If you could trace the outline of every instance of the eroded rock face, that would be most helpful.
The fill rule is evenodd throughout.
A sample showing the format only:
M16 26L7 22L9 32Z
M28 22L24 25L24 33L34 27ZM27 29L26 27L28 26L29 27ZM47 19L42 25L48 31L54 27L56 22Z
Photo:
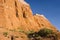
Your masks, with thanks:
M44 15L33 15L31 10L29 4L27 3L23 0L0 0L0 28L2 28L2 31L6 31L3 29L7 29L7 31L10 30L16 30L14 31L22 30L26 32L31 31L35 31L33 32L38 31L42 28L48 28L53 30L57 30L56 29L45 17L42 16ZM13 33L12 31L11 34ZM25 39L20 39L23 40ZM2 40L2 38L0 39ZM19 40L18 38L17 40ZM0 31L1 31L1 30L0 29ZM18 32L17 31L17 33L18 33ZM2 34L1 33L1 35L2 35ZM10 39L9 38L9 40L10 40ZM26 38L26 40L27 40L27 39Z
M44 15L43 15L38 14L34 15L34 18L37 23L38 25L39 23L39 27L42 28L46 28L51 29L55 31L57 30L48 20Z

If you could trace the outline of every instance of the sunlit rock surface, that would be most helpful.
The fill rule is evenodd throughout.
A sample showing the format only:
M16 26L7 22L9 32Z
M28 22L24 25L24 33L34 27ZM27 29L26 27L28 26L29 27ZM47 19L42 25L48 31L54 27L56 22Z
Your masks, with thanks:
M38 14L34 15L33 15L30 7L28 3L27 3L23 0L0 0L0 37L1 35L0 40L13 40L11 39L15 40L13 39L17 40L28 40L28 39L25 33L27 32L28 34L29 31L33 31L36 32L40 30L42 28L48 28L54 30L52 31L57 31L57 29L49 22L47 18L44 17L46 16ZM8 36L6 37L4 37L3 33L6 32L7 32L6 35L8 32ZM18 36L17 39L15 37L16 34ZM24 31L22 33L18 31ZM24 37L21 37L22 36Z

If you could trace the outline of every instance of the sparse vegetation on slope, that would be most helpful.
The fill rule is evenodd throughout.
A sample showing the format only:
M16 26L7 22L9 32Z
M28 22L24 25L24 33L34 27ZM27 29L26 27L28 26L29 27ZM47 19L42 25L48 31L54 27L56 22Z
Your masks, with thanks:
M28 34L28 38L34 40L42 40L44 38L49 38L55 40L57 40L57 35L50 29L44 28L40 30L40 31Z
M8 32L3 32L3 34L6 38L8 34Z
M53 31L50 29L45 28L41 29L38 33L41 37L45 37L50 34L53 34Z

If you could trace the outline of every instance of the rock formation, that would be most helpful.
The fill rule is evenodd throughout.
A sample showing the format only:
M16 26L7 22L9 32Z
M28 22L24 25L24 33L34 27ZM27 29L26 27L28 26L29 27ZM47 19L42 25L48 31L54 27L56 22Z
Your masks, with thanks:
M21 33L17 31L22 31L26 32L30 31L34 31L34 32L38 31L42 28L47 28L51 29L55 31L57 31L57 29L49 22L47 18L46 19L43 15L35 14L37 15L33 15L31 10L29 4L27 3L23 0L0 0L0 34L1 32L0 36L3 36L1 37L0 38L0 40L13 40L13 39L18 40L22 39L20 40L28 40L26 37L26 35L22 33ZM4 31L6 35L7 33L8 31L8 38L5 38L3 35ZM15 35L19 35L17 36L22 35L22 37L20 36L22 38L19 38ZM16 38L12 36L16 36L18 39L14 39ZM13 31L13 32L12 33L12 31ZM26 39L23 39L24 38Z

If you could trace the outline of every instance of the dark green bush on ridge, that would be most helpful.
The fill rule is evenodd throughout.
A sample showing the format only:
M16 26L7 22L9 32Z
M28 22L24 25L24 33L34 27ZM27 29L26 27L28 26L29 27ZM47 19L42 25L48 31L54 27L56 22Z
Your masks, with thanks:
M38 33L38 35L40 35L42 37L46 37L48 35L53 33L54 32L50 29L45 28L41 29Z
M39 35L38 36L37 32L32 33L28 34L29 39L30 38L34 37L38 37Z
M45 28L41 29L40 30L40 31L32 33L30 33L29 32L28 37L39 37L37 36L45 37L50 34L51 34L55 33L50 29Z
M53 40L57 40L57 36L56 33L51 30L52 29L42 28L44 29L40 29L38 32L30 33L27 35L29 39L34 40L41 40L45 37L46 38L51 38L52 39L53 37Z

